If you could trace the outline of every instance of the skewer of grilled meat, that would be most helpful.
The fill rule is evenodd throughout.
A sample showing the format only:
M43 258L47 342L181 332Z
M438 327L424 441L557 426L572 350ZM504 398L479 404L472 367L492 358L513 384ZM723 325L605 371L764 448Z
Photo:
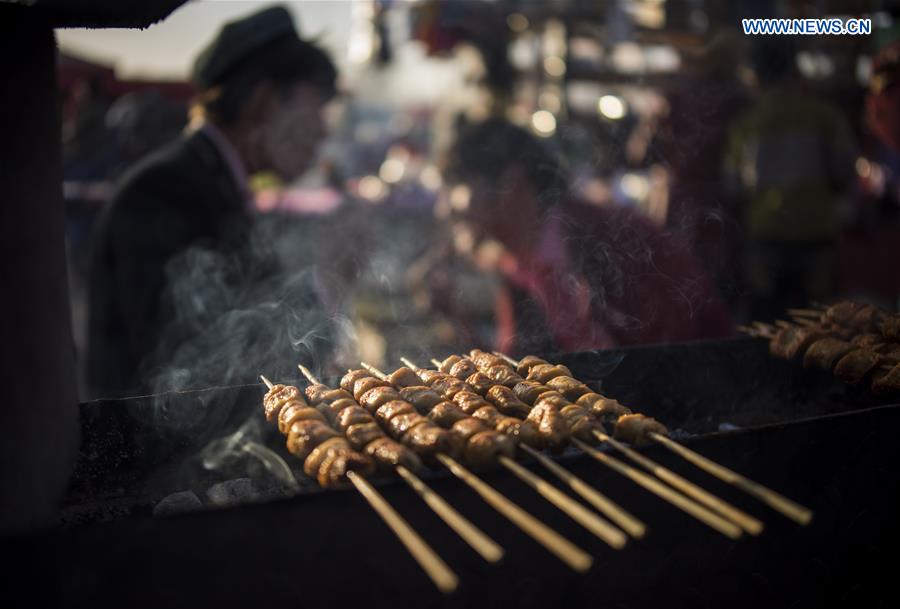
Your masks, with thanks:
M342 435L328 424L322 414L308 404L298 388L279 384L271 386L264 398L264 407L267 421L277 422L280 431L287 436L287 447L289 452L303 461L305 473L325 488L332 488L344 485L348 471L355 471L364 476L370 475L376 467L371 458L356 451Z
M900 340L900 314L888 312L872 304L853 301L842 301L830 306L823 310L809 309L789 309L788 311L796 320L812 318L824 324L835 324L862 333L879 333L889 340Z
M324 415L317 409L310 407L297 387L274 384L263 376L268 391L264 399L264 407L267 420L277 422L282 433L288 433L288 451L304 460L304 470L307 475L314 476L322 487L331 488L338 486L345 480L350 482L381 517L432 580L439 590L445 593L453 592L458 587L458 577L434 551L365 479L374 469L373 460L351 448L348 441L327 424Z
M770 350L774 355L787 358L803 355L804 367L816 367L831 372L844 381L853 384L858 384L871 375L873 380L873 390L877 393L888 393L900 390L900 384L894 382L890 372L900 361L900 345L885 339L883 335L872 333L864 333L848 337L848 329L835 326L801 326L790 324L781 324L777 331L763 325L756 326L764 332L759 335L770 338Z

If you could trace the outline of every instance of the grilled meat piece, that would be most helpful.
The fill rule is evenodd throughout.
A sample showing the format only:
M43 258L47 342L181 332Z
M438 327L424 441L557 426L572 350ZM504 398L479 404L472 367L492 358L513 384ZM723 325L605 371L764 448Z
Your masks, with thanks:
M375 465L370 457L355 451L331 453L319 467L316 479L323 488L333 488L345 485L347 472L354 471L365 477L371 475L375 470Z
M900 392L900 363L893 366L890 370L878 369L873 375L873 379L872 388L873 392L879 395L888 395Z
M852 350L841 358L834 367L834 375L843 381L854 385L862 381L877 366L881 363L881 355L873 349L862 348Z
M539 364L532 367L529 371L527 380L533 380L545 384L553 378L560 376L574 377L572 373L566 366L561 365Z
M555 452L560 452L570 440L570 431L568 425L559 410L548 403L543 403L535 406L526 419L536 425L542 441L542 445Z
M547 365L550 363L534 355L529 355L519 360L519 363L516 370L519 375L523 377L527 377L531 368L537 365L543 364Z
M359 400L360 405L364 407L368 412L373 413L377 411L382 405L388 402L401 399L401 394L395 388L388 386L379 386L371 389L361 396Z
M278 414L278 425L279 431L283 434L287 434L292 424L297 421L307 419L312 419L326 422L325 417L317 410L298 400L292 400L285 405Z
M385 436L375 439L365 446L364 453L374 460L380 471L385 472L393 471L395 466L403 466L412 471L418 471L422 466L421 461L415 453L405 446Z
M414 386L419 386L423 384L417 372L405 366L403 366L394 371L387 379L392 386L399 388Z
M370 443L379 438L385 437L385 433L376 421L372 421L353 424L345 429L345 436L352 447L357 450L362 450Z
M465 419L470 417L460 407L453 403L448 401L443 401L434 406L428 414L428 419L440 427L445 428L450 428L458 421Z
M772 355L784 359L792 359L793 355L797 352L799 342L803 340L803 335L800 333L801 327L797 326L782 327L778 329L775 335L771 340L769 346L769 350Z
M509 365L494 365L484 371L485 374L496 384L500 384L510 388L512 388L524 380L521 376L516 373Z
M882 323L881 330L883 335L888 338L895 341L900 340L900 314L892 314L887 316L886 316Z
M434 379L429 385L430 388L438 393L445 399L452 400L455 395L461 391L468 391L473 392L473 389L467 383L449 375L444 375L443 377Z
M455 394L452 401L462 409L466 414L470 415L480 408L491 404L478 394L471 391L462 391Z
M852 301L843 301L829 307L826 311L823 317L823 321L840 325L850 325L855 315L860 312L863 308L868 306L863 303Z
M321 421L310 419L294 422L289 430L287 444L289 452L302 460L306 459L314 449L327 440L340 437L339 433Z
M433 382L448 376L447 374L436 370L421 369L417 369L416 373L421 380L415 384L419 385L424 384L428 386L431 386Z
M860 348L874 348L886 344L884 336L877 333L865 333L863 334L859 334L853 337L850 342Z
M342 378L340 382L340 388L344 390L352 393L355 382L360 379L371 377L373 375L365 369L355 369L347 372Z
M470 359L475 363L479 370L485 372L493 366L500 365L510 367L510 365L503 358L474 348L470 353Z
M403 438L405 434L418 425L428 424L428 420L416 411L409 413L398 414L393 417L386 423L385 427L389 435L398 440Z
M448 373L457 379L464 380L471 375L479 371L477 367L473 361L467 358L462 358L451 367Z
M512 389L503 385L495 385L486 393L486 399L490 402L502 413L508 416L512 416L523 419L529 416L531 408L519 399L515 394Z
M631 410L617 401L606 397L596 393L589 393L581 396L576 402L576 404L590 408L592 413L605 421L614 423L620 416L627 414L631 414Z
M498 466L500 457L514 458L516 445L511 437L491 431L481 431L470 437L464 448L464 460L469 467L484 469Z
M390 387L390 383L371 376L370 377L358 379L354 383L353 392L353 397L359 402L367 392L377 387Z
M525 380L517 384L513 389L517 397L523 402L529 405L533 405L540 394L553 390L549 387L536 381L529 381Z
M439 367L438 366L439 371L446 373L450 373L453 366L458 362L463 359L460 355L450 355L442 361Z
M548 404L559 410L573 403L565 398L563 395L556 391L542 393L535 402L535 406L543 404Z
M484 395L495 383L485 374L481 372L476 372L465 379L467 384L474 389L474 391L480 395Z
M877 307L872 305L865 305L854 314L849 325L855 332L872 332L878 330L878 326L884 315L883 311Z
M849 342L830 337L821 339L811 344L805 352L803 360L803 364L805 368L817 367L830 373L838 360L854 349L853 344Z
M373 416L363 408L359 406L351 406L341 410L331 425L345 432L350 426L363 423L375 422Z
M280 411L288 401L301 400L305 401L300 391L297 387L288 385L276 384L266 394L263 401L265 414L267 421L272 422L276 420Z
M581 396L592 392L592 390L585 384L571 377L565 376L560 376L554 378L547 382L546 386L562 394L564 397L573 402L577 401Z
M393 400L382 405L375 413L375 415L379 421L386 423L396 416L403 414L417 413L417 411L413 405L403 400Z
M414 386L404 387L399 393L399 398L411 403L422 415L427 414L438 404L443 401L441 395L429 387L421 386Z
M348 452L352 450L347 440L343 437L339 436L335 436L327 439L317 445L310 453L304 461L304 473L308 476L315 479L321 466L330 454L341 452Z
M654 419L641 414L630 414L620 417L616 423L614 433L615 438L635 446L641 446L649 444L653 442L649 435L652 431L664 435L668 435L668 431L666 427Z
M560 413L566 421L569 426L570 432L572 436L588 443L593 443L597 441L594 431L605 433L605 429L599 419L592 414L589 409L573 404L569 404L561 409Z
M410 448L422 459L428 461L433 460L436 455L442 453L455 458L459 455L461 448L459 441L453 434L432 424L425 423L414 427L403 437L402 443Z
M809 346L822 339L831 337L833 333L829 330L824 330L820 328L812 327L805 327L798 330L793 342L791 344L791 348L787 353L789 359L792 359L805 353Z
M326 418L330 422L336 421L339 414L343 409L359 406L355 400L348 398L342 398L330 403L323 403L318 405L317 408Z
M324 385L318 385L307 386L306 393L308 399L311 404L316 405L323 403L329 403L341 398L353 398L351 393L342 389L331 389Z
M505 418L512 418L501 414L493 405L485 405L471 412L471 416L483 421L489 428L496 428L499 422ZM470 416L466 414L461 410L465 416Z
M543 445L543 440L537 426L531 421L518 419L518 418L501 415L496 420L494 427L495 431L511 437L515 442L524 444L536 449L542 449ZM484 409L480 409L475 413L476 415Z
M471 437L480 432L487 431L488 428L483 421L473 417L466 417L453 424L450 431L458 436L462 441L463 447Z

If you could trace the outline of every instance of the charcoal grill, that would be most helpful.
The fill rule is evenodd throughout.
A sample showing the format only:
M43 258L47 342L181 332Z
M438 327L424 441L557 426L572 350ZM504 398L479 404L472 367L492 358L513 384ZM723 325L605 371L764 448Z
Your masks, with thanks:
M577 576L478 500L472 491L443 472L427 476L431 486L508 549L505 561L489 568L404 486L391 480L376 482L380 489L456 570L463 584L454 595L443 598L360 497L350 491L325 491L303 486L295 496L163 518L151 517L152 505L168 493L189 489L199 494L229 473L200 473L196 453L211 440L229 433L260 412L261 385L250 385L81 404L84 444L60 528L2 543L17 558L13 581L31 596L61 606L222 606L329 607L395 603L422 606L659 606L819 606L836 599L857 604L864 598L886 605L899 597L890 585L888 557L899 538L894 518L900 486L891 468L900 454L893 430L900 419L900 406L833 379L769 357L764 340L739 339L550 356L607 393L667 423L686 445L813 508L814 524L802 528L654 445L644 450L649 456L766 522L765 534L733 543L586 457L563 454L564 465L648 523L649 535L617 553L593 538L518 481L502 473L484 474L487 481L595 556L595 565L586 576ZM279 451L283 441L273 434L265 443Z

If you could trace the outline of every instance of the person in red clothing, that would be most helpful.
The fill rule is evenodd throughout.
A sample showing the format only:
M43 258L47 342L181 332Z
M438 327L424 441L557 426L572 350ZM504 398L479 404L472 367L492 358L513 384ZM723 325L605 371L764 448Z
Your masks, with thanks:
M731 318L709 278L684 246L629 208L601 207L578 200L569 190L567 176L556 155L526 131L501 119L491 119L462 131L453 150L448 169L451 183L461 185L469 199L458 219L466 224L480 242L489 239L499 244L501 253L494 257L492 267L504 279L496 297L497 348L510 353L572 351L650 343L673 342L725 336L731 333Z

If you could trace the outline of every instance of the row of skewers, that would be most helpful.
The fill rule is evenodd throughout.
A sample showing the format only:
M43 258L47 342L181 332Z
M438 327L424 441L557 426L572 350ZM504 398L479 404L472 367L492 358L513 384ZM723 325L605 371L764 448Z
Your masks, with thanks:
M573 569L585 573L594 561L590 555L484 482L472 471L503 467L612 548L623 549L629 537L640 539L646 534L646 524L546 455L573 446L729 538L762 533L763 523L631 448L657 442L704 470L744 490L802 525L811 522L811 511L673 441L664 425L596 392L573 376L569 369L530 355L517 362L501 354L474 350L467 355L453 355L442 361L432 360L435 369L423 368L404 358L404 366L388 374L366 364L342 377L339 388L322 384L307 368L299 367L310 384L304 390L263 379L269 389L263 400L266 417L287 437L287 451L303 461L304 472L326 489L351 483L378 512L442 592L451 592L459 583L453 571L366 480L374 474L396 474L424 499L430 508L486 560L494 563L502 558L504 549L426 485L416 474L425 466L444 467L476 491L483 500ZM593 511L520 464L517 459L533 459L591 505ZM633 466L595 448L605 443L639 466Z
M844 301L828 307L788 310L791 321L779 320L772 324L757 323L739 328L747 334L768 339L772 355L789 360L802 360L804 367L824 370L851 384L869 383L875 394L886 395L900 393L900 314L890 313L870 304L851 301Z

